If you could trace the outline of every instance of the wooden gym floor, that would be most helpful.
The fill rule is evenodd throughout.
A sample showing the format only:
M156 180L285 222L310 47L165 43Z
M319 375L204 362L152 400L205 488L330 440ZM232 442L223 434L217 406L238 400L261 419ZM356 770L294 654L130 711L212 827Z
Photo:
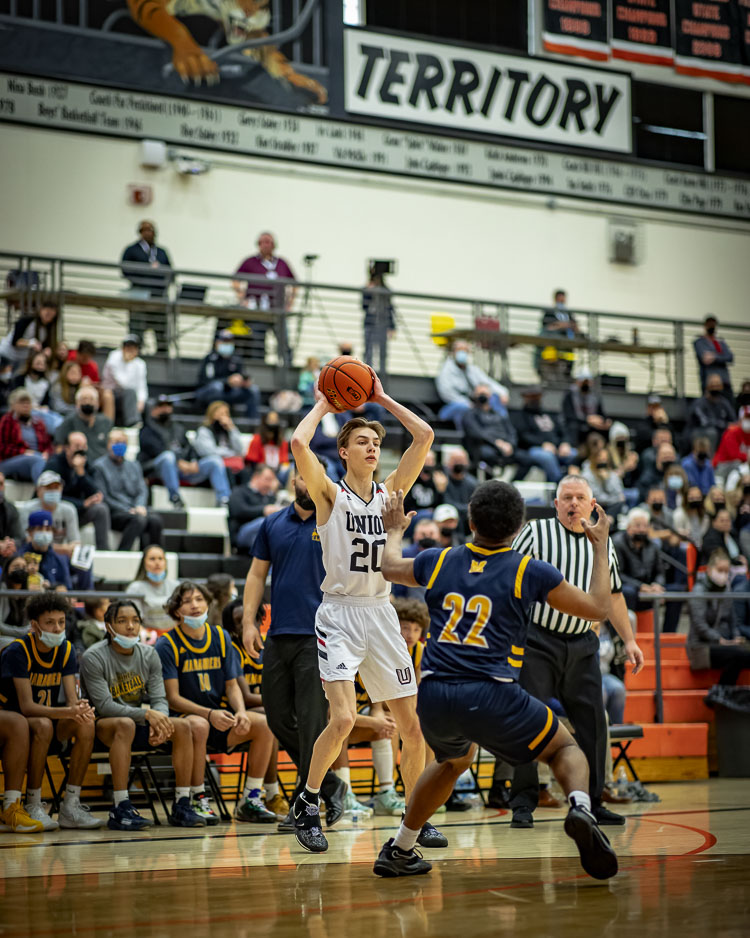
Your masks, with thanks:
M370 873L374 855L395 826L389 817L362 821L356 829L344 820L330 831L330 851L321 857L304 853L291 836L237 823L195 831L161 827L134 836L103 830L91 832L63 831L45 835L0 835L0 937L5 938L136 935L140 938L307 936L311 938L463 938L504 935L564 938L591 935L619 938L657 936L733 938L750 935L750 782L742 779L650 785L662 798L662 803L625 805L620 811L631 816L625 828L607 828L620 859L620 874L608 883L599 884L582 873L573 846L562 831L563 810L539 810L534 830L511 831L508 813L478 809L462 814L448 813L435 819L452 841L448 850L427 852L435 867L428 876L382 881Z

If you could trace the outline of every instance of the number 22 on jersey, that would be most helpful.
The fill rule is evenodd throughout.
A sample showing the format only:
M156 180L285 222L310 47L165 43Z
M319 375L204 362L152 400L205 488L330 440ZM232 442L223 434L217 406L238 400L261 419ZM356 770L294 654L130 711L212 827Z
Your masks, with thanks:
M487 596L479 594L471 596L467 602L464 596L458 593L447 593L443 602L443 609L450 612L448 620L437 640L440 642L455 643L487 648L488 644L482 633L490 618L492 611L492 602ZM463 640L456 634L456 630L465 615L474 615L474 621Z

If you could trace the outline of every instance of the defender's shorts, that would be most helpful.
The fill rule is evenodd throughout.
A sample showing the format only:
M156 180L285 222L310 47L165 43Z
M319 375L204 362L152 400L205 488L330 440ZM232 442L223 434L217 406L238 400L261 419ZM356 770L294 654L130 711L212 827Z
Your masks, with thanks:
M354 682L357 671L372 703L415 695L417 691L414 669L405 640L401 634L398 617L389 599L374 599L370 597L343 597L326 595L317 610L315 623L321 679L325 682L346 680Z

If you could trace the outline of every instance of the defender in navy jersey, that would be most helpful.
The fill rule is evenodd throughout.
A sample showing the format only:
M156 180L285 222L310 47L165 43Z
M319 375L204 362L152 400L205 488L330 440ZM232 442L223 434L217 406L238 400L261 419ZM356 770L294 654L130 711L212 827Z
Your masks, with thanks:
M393 494L383 517L387 540L383 556L383 574L389 581L426 588L425 600L430 611L430 635L422 660L422 679L419 690L418 713L425 737L437 760L426 768L416 786L397 836L384 844L373 870L383 877L426 873L432 867L413 851L422 821L449 797L456 779L472 763L476 743L512 764L538 758L550 765L571 803L564 830L575 840L585 871L603 880L617 873L617 858L589 809L587 761L570 734L546 705L527 694L518 683L525 648L527 615L533 603L543 602L570 614L596 619L605 616L610 596L607 563L608 521L601 510L596 525L584 524L584 530L595 551L589 594L569 584L552 565L525 557L510 548L511 541L523 523L524 503L516 488L494 480L477 487L469 503L469 521L475 542L460 547L422 551L415 559L401 557L401 541L410 519L403 514L403 493Z

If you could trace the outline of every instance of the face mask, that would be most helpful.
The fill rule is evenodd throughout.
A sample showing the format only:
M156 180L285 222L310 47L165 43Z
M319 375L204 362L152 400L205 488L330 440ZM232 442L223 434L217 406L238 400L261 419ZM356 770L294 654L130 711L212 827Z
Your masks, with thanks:
M584 381L580 386L580 390L584 393L585 393L589 392L591 387L590 382L586 381Z
M422 550L430 549L438 545L435 539L430 537L423 537L417 542L417 546Z
M146 571L146 576L148 580L155 583L159 583L165 580L166 574L166 570L163 570L159 572Z
M307 495L303 497L296 497L295 500L299 508L305 511L309 511L314 510L315 506L314 502L310 496Z
M655 513L659 513L663 510L664 506L664 502L656 502L651 504L651 510Z
M713 499L713 503L714 505L715 511L717 511L725 507L725 502L726 501L722 500Z
M609 467L608 468L608 463L604 462L602 463L598 463L596 467L598 471L602 472L606 471Z
M745 434L750 434L750 420L744 418L741 422L741 426L742 430Z
M461 365L465 365L468 361L468 352L464 350L459 350L455 352L454 358L457 364Z
M627 446L627 441L620 440L616 442L616 447L618 451L623 452L626 450Z
M31 540L34 546L44 549L49 547L53 541L53 533L50 531L38 531L33 534Z
M25 570L21 569L17 569L10 572L7 579L9 583L24 588L27 580L27 574Z
M668 478L667 481L668 488L675 491L680 491L683 487L683 479L679 476L673 475Z
M642 533L638 533L631 536L631 540L636 544L645 544L648 540L648 536Z
M215 432L220 433L225 432L223 427L221 423L217 420L215 420L212 425L213 428Z
M704 451L701 451L696 454L696 460L702 463L705 462L708 457L708 453Z
M167 412L162 412L155 418L158 422L163 424L168 423L171 417L171 413Z
M712 336L714 335L716 330L716 326L707 326L706 328L706 332L707 334Z
M722 395L722 389L712 388L708 390L709 397L716 399Z
M22 414L18 415L18 417L19 422L28 423L31 419L31 415L29 414Z
M729 579L729 575L727 572L719 571L708 571L708 577L712 583L721 589L726 586Z
M31 368L30 373L38 378L44 377L45 373L46 374L45 370L36 369L32 369Z
M80 412L85 416L91 416L95 411L94 405L89 403L79 405Z
M62 496L62 490L49 490L44 493L43 500L45 504L56 505L60 503Z
M688 505L692 508L699 508L703 503L701 499L688 499Z
M118 442L117 443L113 443L111 448L113 456L118 459L122 459L125 455L127 450L127 442Z
M452 538L452 537L456 529L449 527L441 527L440 532L442 537L447 538Z
M526 408L528 412L535 413L541 413L541 403L538 401L527 402Z
M463 475L467 468L465 464L456 464L452 470L452 474L459 476Z
M217 343L217 353L223 357L230 357L234 353L235 349L234 344L230 343Z
M475 397L476 403L482 406L486 405L489 400L489 396L485 394L480 394Z
M87 450L78 450L73 453L73 457L82 456L87 458Z
M184 616L183 621L186 626L194 628L198 628L204 625L207 620L207 612L205 612L198 616Z
M129 637L131 636L125 636L111 631L111 637L115 643L124 649L131 649L139 643L139 636Z
M39 635L40 640L46 645L52 647L57 647L63 644L66 639L65 631L57 633L52 633L41 631Z

